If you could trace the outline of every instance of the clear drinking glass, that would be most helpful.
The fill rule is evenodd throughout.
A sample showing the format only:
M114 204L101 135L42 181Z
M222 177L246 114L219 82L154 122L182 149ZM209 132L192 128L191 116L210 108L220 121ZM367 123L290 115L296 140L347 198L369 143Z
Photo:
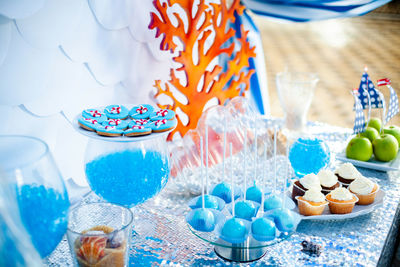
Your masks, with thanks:
M141 141L124 142L112 141L112 137L109 141L91 138L88 143L85 156L85 171L88 182L92 190L106 201L128 207L132 207L144 202L158 194L166 184L170 174L168 149L165 135L160 135Z
M6 183L11 189L15 191L17 200L19 213L22 222L30 236L32 243L42 258L48 256L56 247L61 240L67 229L67 218L70 205L67 192L62 178L58 169L49 151L48 145L39 139L33 137L13 135L0 136L0 149L1 153L0 164L0 168L4 174Z
M293 131L303 131L306 124L307 115L314 93L316 84L319 80L316 73L300 72L281 72L276 75L276 82L279 99L285 114L285 120L286 128Z
M129 250L131 242L131 231L133 219L133 214L129 209L121 206L108 203L92 203L90 204L82 204L71 210L69 216L69 220L67 234L69 245L73 258L75 266L88 266L105 267L109 266L118 267L128 266L129 260Z

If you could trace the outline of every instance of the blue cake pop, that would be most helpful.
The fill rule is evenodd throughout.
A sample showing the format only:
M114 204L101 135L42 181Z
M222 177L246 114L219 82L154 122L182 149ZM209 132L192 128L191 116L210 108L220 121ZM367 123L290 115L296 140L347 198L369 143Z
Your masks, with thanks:
M216 224L216 220L214 214L209 210L204 208L201 208L193 210L188 214L187 221L195 230L205 232L210 232L214 230Z
M214 196L219 197L225 201L226 203L230 203L232 200L232 186L227 183L224 182L217 184L213 189L211 194Z
M260 188L256 186L255 182L254 181L254 185L246 190L246 198L247 200L251 200L253 201L261 204L262 192Z
M267 211L275 209L283 207L282 206L282 199L277 196L273 194L272 194L268 196L267 196L264 202L264 211Z
M253 202L249 201L238 201L235 205L235 213L236 217L244 219L251 221L252 217L254 217L256 214L257 210Z
M273 210L271 214L270 215L273 219L278 230L282 232L291 232L295 230L299 222L299 219L295 217L293 212L288 209L284 208L279 208L274 210Z
M246 226L243 221L243 220L236 218L232 218L228 220L227 220L223 226L221 232L222 236L221 237L225 240L229 242L232 242L236 240L244 240L247 234L247 230Z
M254 238L259 241L270 241L276 238L276 229L275 224L272 220L262 217L260 217L253 221L251 227L252 233Z
M215 196L209 195L204 195L204 207L206 208L218 210L222 210L224 208L225 204L225 202L221 199ZM196 200L194 200L194 204L190 205L191 208L194 209L202 207L202 196L198 196Z

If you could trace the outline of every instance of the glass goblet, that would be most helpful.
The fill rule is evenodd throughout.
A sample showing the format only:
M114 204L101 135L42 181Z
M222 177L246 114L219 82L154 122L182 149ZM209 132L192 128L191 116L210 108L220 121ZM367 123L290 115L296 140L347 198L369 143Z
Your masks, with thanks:
M32 243L42 258L48 256L56 247L61 240L67 229L67 218L70 205L67 192L62 178L58 169L52 157L47 144L39 139L33 137L13 135L4 135L0 137L0 149L2 156L0 160L0 168L5 173L7 184L15 191L21 220L31 238Z

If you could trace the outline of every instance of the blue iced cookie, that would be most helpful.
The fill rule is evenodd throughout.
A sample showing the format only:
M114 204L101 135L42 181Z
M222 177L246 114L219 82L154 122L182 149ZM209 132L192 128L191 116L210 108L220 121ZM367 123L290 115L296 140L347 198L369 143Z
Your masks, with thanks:
M96 128L99 124L99 122L95 119L81 117L81 118L78 119L78 124L83 128L90 131L96 131Z
M172 120L163 119L161 120L157 120L150 123L149 126L151 127L153 132L161 132L168 131L176 127L177 123L177 121L176 119Z
M102 125L105 126L114 126L118 129L121 130L125 130L128 126L128 122L124 120L118 119L110 119L108 120L103 122Z
M150 120L154 121L159 120L165 119L168 120L173 120L175 117L175 113L173 110L165 109L158 109L160 110L153 111L150 115Z
M135 106L130 110L129 114L132 119L147 119L149 118L151 113L154 111L154 107L148 104L142 104L140 105Z
M148 127L140 125L131 125L126 131L125 129L124 135L127 136L141 136L151 134L152 130L150 127Z
M99 110L97 109L85 109L82 113L82 117L86 118L93 119L97 120L98 123L102 123L103 121L107 120L107 118L105 114Z
M129 110L125 107L121 105L108 105L104 110L104 112L109 119L121 119L123 120L127 118L129 114Z
M129 123L129 127L132 127L134 125L138 125L147 126L148 128L148 124L152 122L153 121L151 121L148 119L134 119Z
M125 132L122 130L116 128L118 127L114 126L108 126L98 125L100 126L96 127L96 131L98 135L105 136L113 137L118 136L123 136L121 135Z

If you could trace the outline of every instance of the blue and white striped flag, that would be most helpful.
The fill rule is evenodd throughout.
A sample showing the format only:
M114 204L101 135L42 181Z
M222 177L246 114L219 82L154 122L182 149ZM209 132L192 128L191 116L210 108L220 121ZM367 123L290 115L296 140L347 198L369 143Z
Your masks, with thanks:
M368 109L369 107L367 92L369 93L371 106L372 109L379 108L383 108L382 100L379 93L378 92L369 76L367 72L367 68L366 67L362 76L358 90L358 98L360 99L363 109Z
M358 92L356 88L352 93L353 96L355 101L355 115L356 113L354 125L353 130L355 135L356 134L363 132L364 132L365 128L365 118L363 110L363 107L360 100L358 96L359 93Z
M398 113L399 113L399 104L398 97L395 91L391 86L391 82L390 79L385 78L383 79L378 80L377 85L380 86L386 85L389 88L390 92L390 97L388 109L386 117L384 123L385 124Z

